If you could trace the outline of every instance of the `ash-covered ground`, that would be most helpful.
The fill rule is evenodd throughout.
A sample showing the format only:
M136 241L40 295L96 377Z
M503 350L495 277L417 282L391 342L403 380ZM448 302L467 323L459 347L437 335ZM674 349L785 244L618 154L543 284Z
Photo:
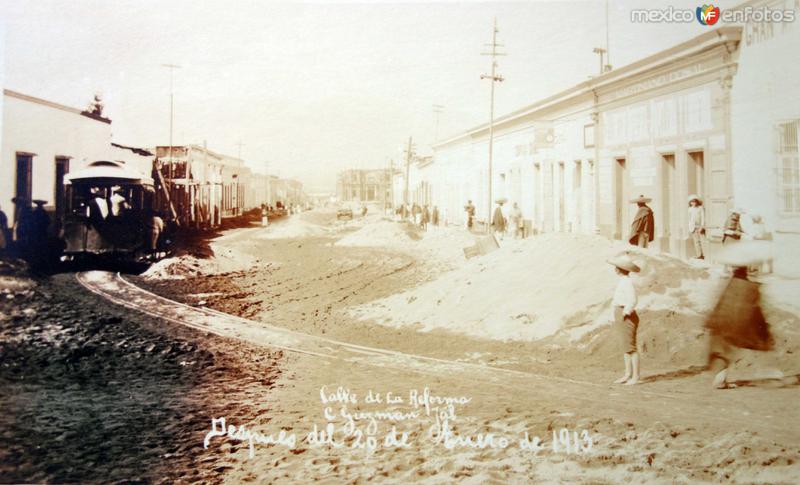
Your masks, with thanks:
M597 238L561 234L507 242L491 254L465 262L461 249L475 240L460 227L427 232L377 216L337 222L334 213L317 210L262 228L254 226L230 230L127 279L146 289L196 308L210 308L294 332L297 352L279 352L270 341L248 343L207 333L113 305L88 292L69 273L38 280L15 277L3 280L14 298L2 300L2 429L9 446L0 451L0 481L105 483L114 481L264 483L268 482L583 483L797 483L800 478L800 435L797 430L800 327L785 282L764 281L765 310L777 341L774 352L740 351L730 376L739 388L713 392L704 366L706 345L703 319L725 278L717 269L647 252L636 255L646 266L640 280L642 385L612 386L622 364L607 317L615 276L604 260L620 246ZM449 449L431 439L432 415L392 424L410 433L413 446L357 450L352 435L341 448L315 446L302 439L314 426L326 424L319 392L323 386L330 391L342 387L361 396L351 410L375 410L363 400L368 391L405 395L428 387L435 395L469 397L452 422L460 437L491 433L516 438L526 432L547 439L562 429L589 432L593 440L592 453L532 452L516 446L500 449L459 446ZM294 449L257 444L251 459L247 444L218 436L206 450L202 447L212 416L268 434L282 429L301 437ZM400 354L380 360L339 360L303 349L304 338L318 338L333 351L342 341ZM236 319L219 323L235 335ZM412 362L441 359L421 368L407 364ZM381 434L392 423L380 422ZM571 257L554 254L567 248ZM396 409L409 411L408 400Z

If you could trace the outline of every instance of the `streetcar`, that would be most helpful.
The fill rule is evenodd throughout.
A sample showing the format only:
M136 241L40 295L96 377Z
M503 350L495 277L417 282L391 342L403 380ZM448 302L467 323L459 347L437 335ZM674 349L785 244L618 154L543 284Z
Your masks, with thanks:
M154 180L126 167L123 163L111 161L95 161L85 168L66 175L64 180L66 205L63 217L61 234L64 245L64 260L72 260L79 256L102 255L120 259L137 260L143 257L153 245L151 228L158 218L154 209L155 197Z

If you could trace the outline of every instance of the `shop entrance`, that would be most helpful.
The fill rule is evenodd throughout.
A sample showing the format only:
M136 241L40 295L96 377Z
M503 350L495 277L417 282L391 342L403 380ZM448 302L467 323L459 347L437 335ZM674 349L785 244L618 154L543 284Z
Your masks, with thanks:
M702 200L705 194L704 167L704 153L700 151L688 153L687 166L687 177L688 193L698 195Z

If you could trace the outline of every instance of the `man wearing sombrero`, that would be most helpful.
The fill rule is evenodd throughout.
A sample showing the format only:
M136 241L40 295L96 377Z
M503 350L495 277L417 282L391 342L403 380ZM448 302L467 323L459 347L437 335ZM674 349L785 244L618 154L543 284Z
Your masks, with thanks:
M639 318L636 312L636 306L638 302L635 288L629 276L630 272L639 272L640 268L625 254L608 260L608 263L614 266L616 272L619 276L619 281L615 290L612 302L615 323L614 328L619 337L623 352L625 371L624 375L615 381L615 384L633 385L638 383L640 375L639 358L637 349L636 338L639 322Z
M654 241L654 219L653 212L646 204L652 200L641 195L639 197L630 201L632 203L636 203L639 208L632 224L629 239L630 244L644 248L648 247L648 243Z

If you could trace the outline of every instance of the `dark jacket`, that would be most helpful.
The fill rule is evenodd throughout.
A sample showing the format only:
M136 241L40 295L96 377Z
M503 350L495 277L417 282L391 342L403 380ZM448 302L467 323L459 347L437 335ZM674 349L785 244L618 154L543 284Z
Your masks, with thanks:
M648 241L654 241L654 218L653 211L647 206L645 205L640 207L635 217L631 227L631 232L629 236L629 242L635 245L637 242L639 233L646 233L648 236Z

